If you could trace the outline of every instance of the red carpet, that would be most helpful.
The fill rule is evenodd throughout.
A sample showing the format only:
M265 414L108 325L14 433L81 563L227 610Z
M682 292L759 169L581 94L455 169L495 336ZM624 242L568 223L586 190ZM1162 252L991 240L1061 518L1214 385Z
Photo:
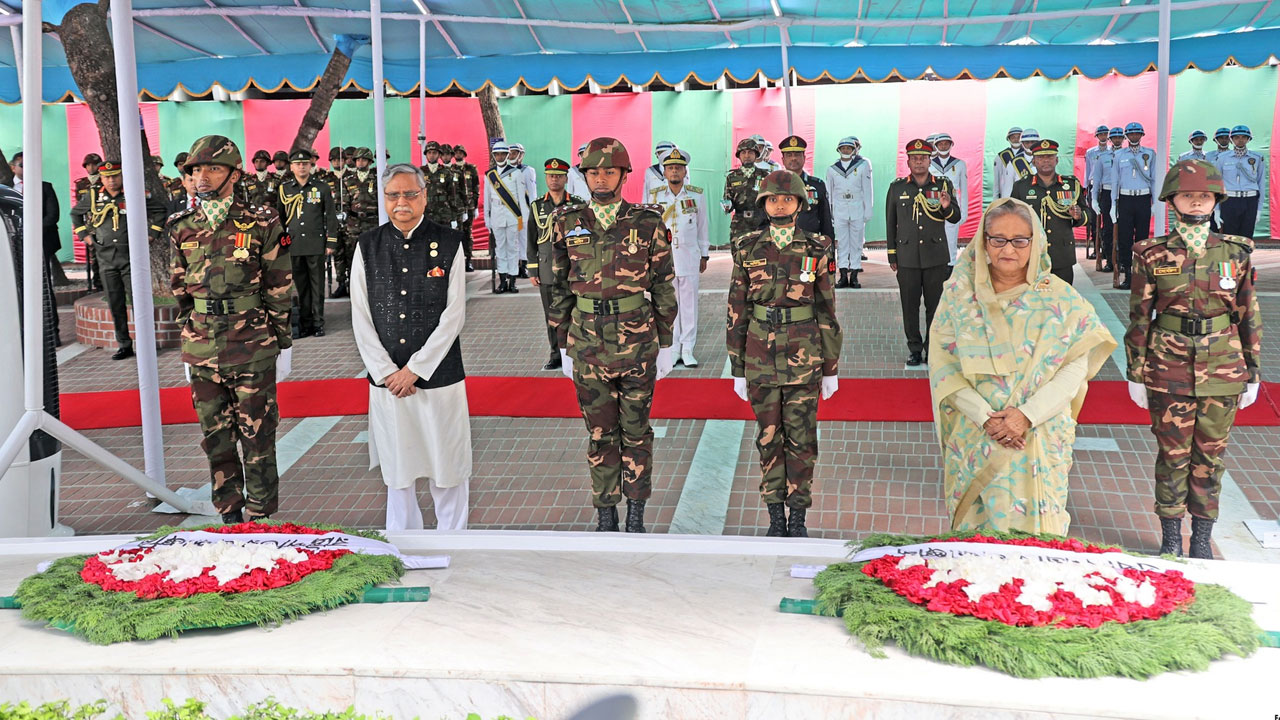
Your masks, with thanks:
M548 418L579 418L580 414L570 381L562 377L512 377L474 376L466 379L470 411L473 416ZM820 404L819 420L835 421L932 422L928 380L920 379L841 379L839 392L830 400ZM668 378L658 384L652 415L653 419L753 419L750 408L733 394L731 380L683 378ZM359 415L367 413L367 381L359 378L281 383L278 399L283 417ZM72 427L81 430L141 425L136 390L96 393L71 393L61 395L62 419ZM1084 424L1150 424L1148 414L1131 403L1124 382L1091 382L1088 396L1079 421ZM1255 404L1238 415L1237 426L1280 426L1280 416L1272 399L1280 395L1280 384L1267 383ZM187 387L161 389L160 398L164 424L195 423L196 419Z

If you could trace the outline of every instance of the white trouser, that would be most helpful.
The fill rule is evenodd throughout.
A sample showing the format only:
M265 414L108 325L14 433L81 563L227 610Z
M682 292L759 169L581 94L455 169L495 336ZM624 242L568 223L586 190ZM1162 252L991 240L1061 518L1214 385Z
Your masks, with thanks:
M843 269L861 270L861 257L865 241L865 222L857 218L834 218L834 229L836 248L837 267Z
M944 228L947 240L950 257L949 265L953 266L957 263L958 249L958 239L960 227L960 223L952 223L948 222L944 224Z
M691 351L696 341L698 320L698 311L699 275L678 276L674 277L674 287L676 291L678 304L678 311L673 328L673 346L678 352L683 346Z
M437 530L463 530L467 528L469 509L469 480L465 480L458 485L448 488L442 488L429 481L429 486L437 518ZM424 528L423 515L418 502L416 482L411 486L401 489L388 488L387 493L386 530L390 531L399 530L420 530Z
M503 274L518 274L519 248L526 243L521 242L522 232L514 225L490 228L491 244L496 265L496 272Z

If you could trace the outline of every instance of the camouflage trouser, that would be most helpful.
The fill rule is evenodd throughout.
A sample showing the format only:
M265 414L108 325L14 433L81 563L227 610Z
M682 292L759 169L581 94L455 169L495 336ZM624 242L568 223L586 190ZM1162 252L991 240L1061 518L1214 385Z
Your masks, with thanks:
M213 486L212 501L219 513L228 513L244 507L247 517L275 513L278 502L278 480L275 450L276 432L279 420L276 393L275 369L273 365L263 370L251 370L242 366L218 370L196 366L191 367L191 389L193 402L204 436L202 447L209 461ZM244 454L242 467L237 441Z
M807 508L812 505L811 484L818 451L816 419L820 385L817 380L809 384L773 386L748 383L748 395L759 426L756 439L762 473L760 489L763 501L767 504L785 502L791 508Z
M595 507L612 507L619 503L623 495L629 499L647 500L651 493L651 459L654 434L649 421L649 416L656 377L656 365L639 360L635 365L625 370L611 370L577 361L573 366L574 381L578 399L589 433L588 459L592 484L592 502Z
M1226 447L1238 405L1238 395L1193 397L1148 391L1152 429L1159 447L1155 467L1155 513L1162 518L1180 518L1188 511L1195 517L1217 520L1221 480L1224 464L1221 457Z
M365 232L378 226L376 213L372 217L366 218L349 215L345 224L340 232L338 248L334 255L335 273L341 286L349 287L350 272L359 237Z

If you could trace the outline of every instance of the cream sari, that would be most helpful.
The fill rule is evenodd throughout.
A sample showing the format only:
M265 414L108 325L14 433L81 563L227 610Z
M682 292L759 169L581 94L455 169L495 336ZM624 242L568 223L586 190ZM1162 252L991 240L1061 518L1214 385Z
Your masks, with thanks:
M935 422L944 458L944 492L954 529L1022 530L1039 533L1066 534L1070 520L1066 503L1077 416L1087 392L1087 380L1095 375L1117 344L1089 304L1070 286L1051 274L1045 234L1039 222L1031 212L1033 235L1027 282L997 294L992 285L985 250L985 214L975 237L962 254L943 295L930 332L930 374ZM1067 364L1086 355L1088 372L1067 408L1028 430L1025 449L1005 449L955 406L954 394L971 386L994 410L1021 406ZM1007 198L993 202L989 209L1011 202L1026 206L1020 201Z

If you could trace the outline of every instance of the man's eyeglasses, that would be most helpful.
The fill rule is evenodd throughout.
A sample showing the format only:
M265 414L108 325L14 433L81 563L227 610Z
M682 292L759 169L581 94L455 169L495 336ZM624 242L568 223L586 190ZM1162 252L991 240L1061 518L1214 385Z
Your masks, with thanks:
M417 199L422 193L422 191L406 191L402 192L385 192L384 194L387 199L394 200L404 199L411 200Z
M1014 248L1021 249L1027 248L1031 242L1032 238L1006 238L987 235L986 242L990 247L1001 248L1010 243Z

